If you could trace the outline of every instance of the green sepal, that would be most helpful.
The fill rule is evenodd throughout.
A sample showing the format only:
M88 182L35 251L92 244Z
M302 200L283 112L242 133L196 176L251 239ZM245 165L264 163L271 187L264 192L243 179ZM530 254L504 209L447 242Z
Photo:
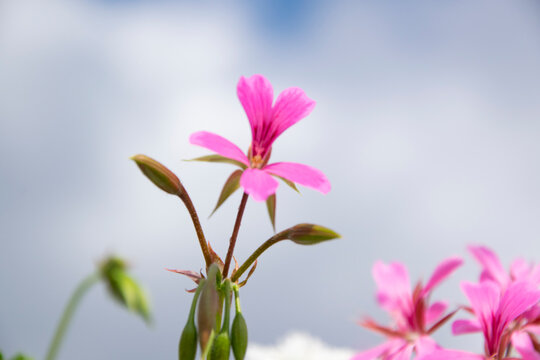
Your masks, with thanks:
M274 193L267 198L266 203L268 214L274 231L275 233L275 226L276 206L276 194Z
M235 359L238 360L243 360L245 356L247 350L248 340L248 331L246 322L241 312L237 311L231 327L231 345Z
M235 170L229 177L226 181L223 187L219 197L217 203L210 216L212 216L223 203L240 187L240 179L242 175L243 171L241 170Z
M232 159L217 154L213 154L211 155L201 156L201 157L185 160L188 161L198 161L207 162L222 163L226 163L235 165L241 168L242 169L246 169L247 167L245 164L239 161Z
M273 176L280 179L281 180L287 185L295 191L300 194L300 192L296 186L297 185L293 182L287 179L277 175L271 175Z

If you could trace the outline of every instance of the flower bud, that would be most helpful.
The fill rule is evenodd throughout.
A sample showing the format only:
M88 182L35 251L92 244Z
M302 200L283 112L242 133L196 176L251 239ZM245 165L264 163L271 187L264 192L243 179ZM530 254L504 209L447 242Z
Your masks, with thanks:
M299 224L287 230L286 237L291 240L297 244L304 245L311 245L330 240L337 238L340 238L340 235L329 229L319 225L311 224Z
M183 187L180 182L180 181L176 175L163 165L157 161L144 155L139 154L130 158L135 161L137 165L146 177L154 183L157 187L170 194L176 195L183 191Z
M212 344L208 358L208 360L228 360L230 353L230 344L229 337L227 332L221 332L214 340Z
M150 322L150 310L147 295L137 282L127 273L125 261L117 257L108 257L101 265L100 270L101 275L107 284L110 294L118 301L129 310L136 313L141 316L147 323Z
M245 320L241 312L237 312L233 321L231 329L231 344L234 356L236 360L243 360L245 356L247 348L248 342L248 334L247 325Z
M197 330L195 326L194 319L190 318L187 323L182 332L179 344L179 360L194 360L196 356L197 350Z
M218 331L217 327L216 318L220 310L220 304L219 295L217 289L217 278L220 274L218 265L213 264L208 268L207 279L203 286L200 297L198 308L197 323L199 331L199 341L202 353L204 352L208 343L212 330Z

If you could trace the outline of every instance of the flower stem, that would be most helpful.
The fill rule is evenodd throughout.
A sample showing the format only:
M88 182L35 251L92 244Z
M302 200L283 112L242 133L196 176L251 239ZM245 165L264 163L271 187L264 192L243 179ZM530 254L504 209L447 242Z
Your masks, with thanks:
M254 251L250 257L244 262L234 274L231 278L231 280L234 284L240 277L253 263L263 252L276 243L283 240L287 239L287 234L289 233L289 229L288 229L276 234L266 241Z
M248 198L248 194L244 193L242 197L238 212L235 223L232 235L231 234L230 242L223 270L223 278L227 277L230 264L234 250L239 229Z
M87 291L91 287L101 279L99 273L94 273L84 279L75 290L70 299L63 313L51 343L45 360L51 360L55 359L62 341L75 310L81 299Z
M209 267L212 263L210 254L207 243L205 239L204 233L199 220L198 215L190 198L187 192L180 183L182 190L178 194L178 195L185 205L192 219L193 224L195 228L199 242L205 261L207 267Z

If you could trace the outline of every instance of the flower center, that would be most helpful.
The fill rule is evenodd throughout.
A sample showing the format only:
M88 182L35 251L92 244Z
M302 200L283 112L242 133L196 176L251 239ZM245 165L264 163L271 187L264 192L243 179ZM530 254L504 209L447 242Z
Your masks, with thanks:
M251 158L251 167L254 168L261 168L263 165L263 160L261 156L260 155L256 155Z

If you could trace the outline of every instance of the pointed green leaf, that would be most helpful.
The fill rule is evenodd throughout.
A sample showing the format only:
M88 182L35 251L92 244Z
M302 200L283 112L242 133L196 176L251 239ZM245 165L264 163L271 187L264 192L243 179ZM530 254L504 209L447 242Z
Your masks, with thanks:
M275 233L275 225L276 205L276 195L275 193L273 194L267 198L266 202L268 213Z
M235 170L229 177L226 181L223 187L219 197L216 205L210 216L212 216L223 203L240 187L240 179L242 175L243 171L241 170Z
M278 178L284 182L284 183L290 187L295 191L298 193L300 193L300 192L296 186L297 185L293 182L280 176L274 175L273 176L277 178Z
M243 169L246 169L247 167L245 164L239 161L232 159L216 154L211 154L213 155L208 155L192 159L185 160L188 161L201 161L206 162L225 163L232 164L238 166Z

